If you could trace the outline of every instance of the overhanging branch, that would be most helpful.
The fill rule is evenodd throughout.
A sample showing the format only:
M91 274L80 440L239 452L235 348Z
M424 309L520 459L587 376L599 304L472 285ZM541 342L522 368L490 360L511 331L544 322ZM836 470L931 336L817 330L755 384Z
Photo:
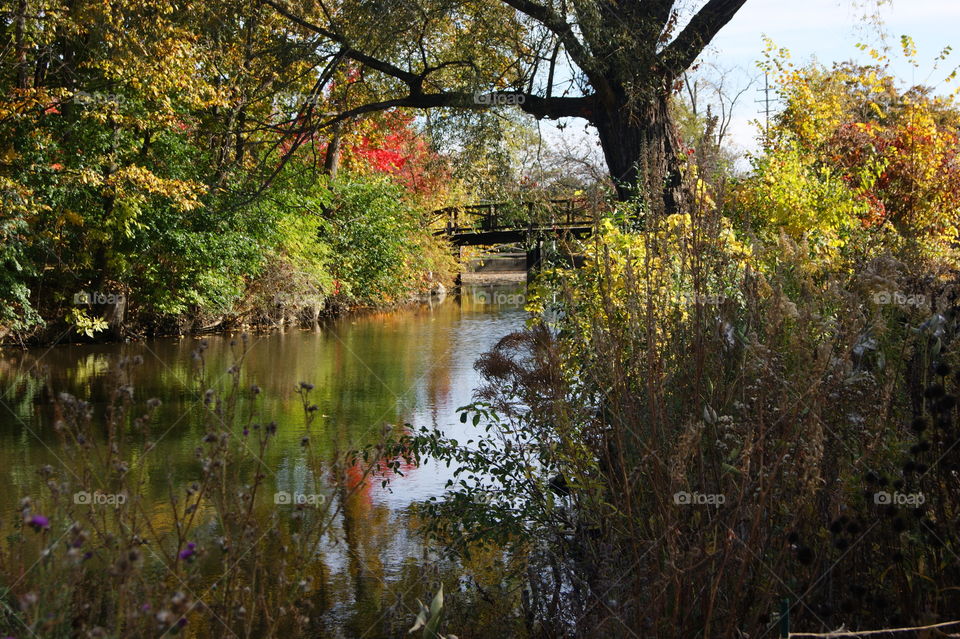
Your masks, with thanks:
M370 103L350 109L324 121L316 128L323 129L336 123L366 114L397 108L413 108L424 109L445 107L468 110L489 109L492 105L513 104L525 112L539 119L545 118L556 119L564 117L580 117L590 119L594 108L594 97L544 97L518 92L467 93L461 92L422 93Z
M356 49L340 35L326 28L311 22L291 12L282 4L274 0L260 0L265 4L271 7L279 13L296 24L343 46L342 52L345 56L382 73L397 78L413 89L418 89L422 84L425 75L416 74Z
M379 109L358 107L365 110L347 117L395 106L407 106L417 108L430 108L438 106L451 106L476 109L491 106L482 102L466 100L473 97L469 94L450 92L424 94L423 89L425 81L430 74L452 65L473 65L467 61L450 61L426 68L419 74L409 71L357 49L341 35L327 28L312 22L290 11L281 0L260 0L295 24L341 45L341 55L356 61L371 69L400 80L409 88L409 96L377 103L388 105ZM563 17L547 7L528 0L501 0L506 4L536 20L556 35L573 62L583 70L595 88L602 90L610 88L604 78L591 73L591 55L576 37L571 26ZM500 92L492 95L503 96L518 96L517 106L538 118L583 117L584 101L593 98L565 98L543 97L521 93Z
M672 79L690 67L720 29L726 25L746 2L746 0L710 0L691 20L681 32L659 55L660 62Z

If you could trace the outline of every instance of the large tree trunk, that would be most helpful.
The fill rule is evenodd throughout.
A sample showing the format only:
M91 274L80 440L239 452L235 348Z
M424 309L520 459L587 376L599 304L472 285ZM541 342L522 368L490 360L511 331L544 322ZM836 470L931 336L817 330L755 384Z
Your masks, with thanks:
M678 138L670 117L668 94L658 93L645 103L629 105L625 101L594 115L593 120L598 130L601 145L620 200L624 201L638 197L646 197L651 207L663 206L663 213L670 214L680 211L683 202Z

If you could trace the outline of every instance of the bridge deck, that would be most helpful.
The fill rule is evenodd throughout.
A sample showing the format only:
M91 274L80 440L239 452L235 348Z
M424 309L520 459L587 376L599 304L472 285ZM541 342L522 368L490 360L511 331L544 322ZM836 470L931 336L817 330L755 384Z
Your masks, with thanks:
M458 229L451 231L443 230L436 233L438 235L446 235L454 246L480 246L515 243L525 241L532 235L549 233L556 234L568 233L577 237L582 237L590 235L595 227L592 223L588 225L575 223L570 225L557 225L546 227L506 228L494 230Z
M454 246L472 246L501 244L525 241L532 237L544 234L586 236L593 232L599 212L597 204L575 199L557 199L538 202L494 202L442 209L434 212L437 220L446 218L445 228L438 230L434 234L448 237Z

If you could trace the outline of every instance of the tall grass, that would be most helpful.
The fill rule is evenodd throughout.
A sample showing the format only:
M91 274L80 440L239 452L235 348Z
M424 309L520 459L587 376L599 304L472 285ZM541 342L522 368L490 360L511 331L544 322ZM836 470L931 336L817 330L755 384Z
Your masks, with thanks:
M506 575L520 593L509 603L524 610L525 632L533 636L776 637L780 605L785 599L795 629L874 628L949 620L960 611L960 541L958 534L960 435L957 425L956 279L928 264L906 264L866 246L852 248L845 263L824 269L812 247L783 236L767 243L736 237L714 204L723 195L701 188L687 204L687 214L669 216L642 202L643 230L627 233L612 225L594 239L584 270L556 273L543 287L558 302L541 306L553 318L503 340L476 364L487 380L475 404L464 411L486 430L465 444L428 430L418 435L418 452L454 461L462 470L445 501L427 505L433 535L461 558L488 547L504 548L527 565Z

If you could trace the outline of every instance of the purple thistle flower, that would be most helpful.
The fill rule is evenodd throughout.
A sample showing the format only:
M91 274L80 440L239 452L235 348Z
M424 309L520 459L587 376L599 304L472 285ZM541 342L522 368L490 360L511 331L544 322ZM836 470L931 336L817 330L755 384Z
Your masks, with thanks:
M180 551L179 555L180 559L187 560L192 560L192 559L196 553L196 544L193 542L188 542L186 548Z
M25 522L30 526L36 531L45 530L50 528L50 523L48 518L42 515L33 515Z

